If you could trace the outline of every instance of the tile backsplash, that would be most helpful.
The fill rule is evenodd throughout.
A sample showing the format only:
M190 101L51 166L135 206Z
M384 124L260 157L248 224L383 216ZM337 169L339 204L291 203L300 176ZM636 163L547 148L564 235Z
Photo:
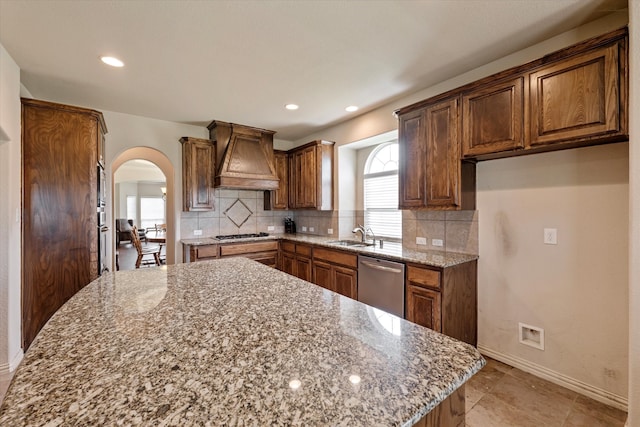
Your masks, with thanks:
M213 237L217 235L239 234L265 232L272 233L284 233L284 218L291 217L296 223L297 233L342 238L353 238L352 231L358 223L363 223L364 211L322 211L308 210L284 211L278 210L264 211L264 191L215 189L215 211L201 212L182 212L180 220L181 238L195 238L194 230L202 230L202 237ZM440 250L465 253L478 254L478 211L411 211L405 210L402 214L403 243L405 247L417 250ZM416 237L426 238L427 245L416 245ZM433 239L442 240L443 246L433 246Z
M264 211L264 191L245 190L215 189L214 211L198 212L182 212L180 222L181 238L195 238L194 230L202 230L202 237L213 237L217 235L239 234L265 232L274 233L284 233L284 218L292 216L292 211ZM273 226L274 230L269 230L269 226Z
M413 211L405 210L402 215L403 227L403 246L417 250L441 250L452 252L478 254L478 211ZM416 245L416 237L422 237L426 239L427 245ZM443 246L433 246L433 239L442 240Z

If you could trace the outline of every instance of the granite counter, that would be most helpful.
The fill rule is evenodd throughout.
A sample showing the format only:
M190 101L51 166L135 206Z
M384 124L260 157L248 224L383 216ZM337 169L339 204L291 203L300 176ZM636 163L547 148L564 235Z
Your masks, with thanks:
M343 246L334 244L337 239L330 237L300 234L273 234L265 237L219 240L212 237L208 237L189 239L182 239L181 242L185 247L257 241L266 240L288 240L322 246L401 262L409 262L442 268L450 267L478 259L478 255L470 254L430 250L420 251L403 247L401 243L385 242L382 248L378 242L374 245L365 247L353 246Z
M16 373L0 410L0 425L181 425L388 425L409 426L421 419L482 367L485 362L474 347L385 313L245 258L230 258L219 260L105 274L79 292L53 316L33 342Z

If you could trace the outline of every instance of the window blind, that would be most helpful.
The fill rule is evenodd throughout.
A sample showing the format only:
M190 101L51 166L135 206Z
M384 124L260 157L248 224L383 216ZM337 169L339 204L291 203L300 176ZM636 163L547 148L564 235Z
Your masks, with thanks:
M164 204L164 200L160 197L140 197L141 223L141 228L150 228L155 227L155 224L160 224L165 223Z
M364 183L364 192L365 226L370 227L377 237L395 238L402 239L402 219L401 212L398 208L398 179L397 170L390 174L385 173L374 176L365 176Z

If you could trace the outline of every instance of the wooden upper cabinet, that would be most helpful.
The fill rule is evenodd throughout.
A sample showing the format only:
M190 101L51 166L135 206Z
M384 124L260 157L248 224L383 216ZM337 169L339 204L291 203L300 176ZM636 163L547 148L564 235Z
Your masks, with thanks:
M425 185L426 185L425 176L426 166L425 147L424 140L425 136L424 123L424 110L418 110L399 117L399 209L406 209L425 207L426 196Z
M264 210L284 210L288 209L289 203L289 157L287 152L274 150L274 163L276 174L279 179L279 184L277 190L265 191L264 196Z
M428 107L425 112L426 142L426 207L460 208L460 145L459 108L458 97Z
M180 141L182 145L183 177L183 211L209 211L214 210L214 201L213 176L215 172L216 150L215 144L211 140L187 137L182 137Z
M517 78L483 87L462 96L462 147L463 157L469 157L518 149L524 147L524 76L518 76Z
M620 41L611 45L599 48L555 63L531 73L529 77L531 103L530 142L531 147L603 136L618 133L621 129L620 102Z
M409 209L433 206L433 195L438 200L447 193L446 187L432 188L431 184L444 185L445 181L420 176L421 162L426 162L427 171L431 162L428 151L425 158L420 151L421 145L414 142L424 138L432 144L444 143L446 137L439 133L437 143L433 138L435 129L432 124L421 122L432 119L441 124L445 121L443 110L431 111L435 106L456 98L462 101L458 118L461 128L461 158L467 161L484 160L628 140L628 29L622 28L549 54L528 63L514 67L397 110L399 119L400 161L400 207ZM466 205L465 196L466 170L472 169L463 162L461 166L462 205ZM443 204L456 204L450 199ZM423 192L422 182L428 186ZM455 121L450 113L452 127Z
M323 141L314 141L288 152L289 158L289 209L297 209L331 210L333 206L333 142Z
M399 116L399 209L443 209L448 210L475 209L475 163L461 162L460 137L460 98L457 96L427 105L417 110L411 110Z

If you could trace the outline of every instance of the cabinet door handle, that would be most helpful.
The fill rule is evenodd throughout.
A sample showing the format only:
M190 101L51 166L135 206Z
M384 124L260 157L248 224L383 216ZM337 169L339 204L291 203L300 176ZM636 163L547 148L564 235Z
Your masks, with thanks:
M362 264L367 266L368 267L379 270L386 271L394 273L402 273L402 270L390 267L387 267L375 264L370 263L365 261L361 261Z

